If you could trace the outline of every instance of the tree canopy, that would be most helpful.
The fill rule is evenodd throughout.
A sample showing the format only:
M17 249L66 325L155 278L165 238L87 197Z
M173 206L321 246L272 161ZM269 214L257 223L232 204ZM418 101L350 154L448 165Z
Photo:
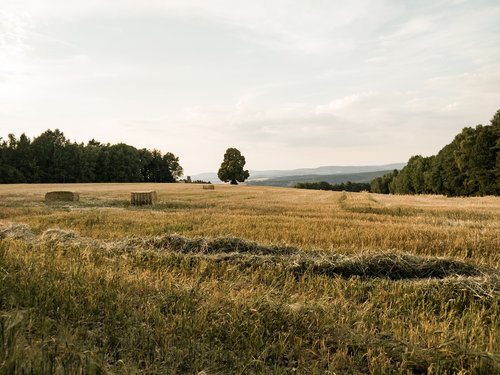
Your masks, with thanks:
M173 154L168 152L164 155L158 150L137 149L132 146L121 143L117 144L102 144L93 139L86 144L70 142L59 129L46 131L31 141L24 133L17 139L14 134L9 134L6 140L0 139L0 183L60 183L83 182L174 182L183 174L183 170L179 163L179 159Z
M321 181L319 182L304 182L298 183L293 187L297 188L306 189L320 190L337 191L360 192L365 191L370 191L371 187L369 183L364 183L354 182L348 181L344 183L344 182L337 184L331 184L325 181Z
M245 158L238 149L234 148L228 148L225 153L223 161L218 172L218 176L221 181L227 182L231 181L231 184L236 184L239 182L244 182L249 176L248 170L244 170L245 162L246 164Z
M498 110L491 121L490 126L478 125L474 128L466 127L456 136L452 142L441 149L436 156L424 157L420 155L412 156L404 168L399 173L395 172L372 181L372 191L382 193L409 194L443 194L449 196L467 196L500 195L500 110Z

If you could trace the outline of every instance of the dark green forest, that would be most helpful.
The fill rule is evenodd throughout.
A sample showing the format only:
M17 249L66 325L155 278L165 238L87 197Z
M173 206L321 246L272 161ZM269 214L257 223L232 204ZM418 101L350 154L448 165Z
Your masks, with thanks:
M498 110L491 121L490 126L478 125L474 128L466 127L456 136L452 142L441 149L436 156L424 157L420 155L412 156L405 167L400 171L394 171L371 181L371 191L376 193L411 194L441 194L449 196L471 196L500 195L500 110Z
M14 134L9 134L7 139L0 138L0 183L55 183L126 182L174 182L184 173L177 156L168 152L164 155L158 150L137 149L132 146L121 143L117 144L102 144L92 139L87 144L71 142L62 132L57 129L46 131L32 140L23 134L17 139Z
M72 142L66 138L62 132L57 129L46 131L32 140L23 133L18 139L11 133L6 139L0 138L0 183L60 183L83 182L173 182L182 176L183 170L179 163L178 157L168 152L164 155L158 150L137 149L132 146L121 143L117 144L103 144L92 139L87 144ZM490 125L464 128L451 143L442 148L437 155L426 157L420 155L412 156L405 167L400 171L395 170L371 181L370 186L358 186L363 190L369 190L376 193L411 194L441 194L452 196L500 195L500 110L494 115ZM357 184L339 186L315 184L301 184L297 187L315 189L357 191Z
M325 181L319 182L302 182L295 185L296 188L307 189L319 190L336 191L346 191L353 192L370 191L370 183L358 183L349 181L345 183L335 184L331 184Z

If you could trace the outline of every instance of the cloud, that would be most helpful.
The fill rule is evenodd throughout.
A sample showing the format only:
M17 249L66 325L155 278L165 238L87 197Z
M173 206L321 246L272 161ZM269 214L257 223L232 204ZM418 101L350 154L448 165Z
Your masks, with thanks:
M454 103L451 103L445 106L442 110L445 111L451 111L455 110L458 106L458 103L456 102L452 102Z
M391 45L395 42L405 41L411 38L424 34L428 33L434 30L436 22L436 17L427 16L425 17L413 18L409 20L405 23L396 31L388 35L383 36L381 39L382 45Z
M367 63L374 63L372 64L384 63L388 61L388 57L386 56L374 56L367 59L366 60Z
M424 81L418 90L402 92L394 91L356 93L332 99L324 103L289 103L265 108L251 101L237 102L233 106L199 107L186 110L186 115L178 121L187 133L210 133L213 139L244 141L258 143L278 144L300 150L310 147L326 148L333 147L356 147L367 145L384 147L395 142L406 145L408 155L415 153L434 153L451 140L462 127L481 122L486 123L500 103L500 92L485 91L485 85L500 83L497 69L490 69L476 75L464 78L460 75L435 78Z
M287 50L309 54L319 53L333 48L338 50L351 48L348 38L332 38L333 35L343 33L342 29L353 24L358 20L368 18L374 11L381 15L384 9L383 2L378 2L378 7L371 1L362 0L355 3L346 1L336 2L322 1L316 2L314 6L299 0L279 0L271 2L262 0L258 0L250 2L242 0L219 0L209 2L197 0L157 2L163 11L172 12L181 16L195 16L225 25L242 33L241 36L253 42L271 49Z
M26 51L29 48L26 42L27 36L33 25L31 18L27 13L18 14L2 11L0 9L0 55L14 54Z
M117 2L94 0L61 2L54 0L20 0L7 7L15 13L28 8L34 16L41 19L60 18L76 18L85 16L106 15L121 17L133 14L138 16L150 14L174 16L180 19L196 19L214 23L233 30L246 40L272 50L280 50L308 54L317 54L333 50L348 50L352 49L352 34L358 34L362 29L366 34L375 26L374 15L379 19L388 19L394 16L393 8L385 1L361 0L355 2L347 1L319 1L312 5L300 0L279 0L273 1L257 0L250 2L243 0L213 0L209 2L202 0L152 0L145 2L141 0L125 0ZM363 28L358 27L362 24Z
M498 89L500 86L500 66L491 65L487 65L473 72L468 72L457 74L444 75L427 79L426 86L430 89L435 89L445 87L451 92L455 92L461 95L467 95L470 93L476 93L481 92L483 95L488 94L493 94L500 95L500 90Z
M335 99L325 105L319 105L315 107L314 113L318 115L332 113L336 113L345 108L355 103L357 103L365 99L377 94L374 92L370 92L366 93L358 93L347 96L339 99Z

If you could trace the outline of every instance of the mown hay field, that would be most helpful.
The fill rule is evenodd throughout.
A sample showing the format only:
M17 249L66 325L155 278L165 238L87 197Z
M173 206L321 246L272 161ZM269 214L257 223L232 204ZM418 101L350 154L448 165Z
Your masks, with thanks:
M242 186L216 186L214 190L205 190L198 184L74 184L70 185L0 185L0 373L203 373L207 374L260 373L346 374L369 373L487 374L500 372L500 197L448 198L440 196L399 196ZM130 206L130 191L157 190L159 202L153 206ZM44 202L46 191L69 190L80 193L79 202Z

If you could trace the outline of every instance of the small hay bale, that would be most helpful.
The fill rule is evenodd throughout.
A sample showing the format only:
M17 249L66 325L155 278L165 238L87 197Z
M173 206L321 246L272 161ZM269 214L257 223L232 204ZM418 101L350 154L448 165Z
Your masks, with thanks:
M154 205L157 201L157 192L155 191L140 191L136 192L131 192L131 204L134 205Z
M52 192L47 192L45 195L45 201L47 202L60 201L79 201L79 193L78 193L71 191L50 191Z
M205 184L204 186L203 184L203 189L206 190L214 190L215 186L214 188L214 185L210 184Z

